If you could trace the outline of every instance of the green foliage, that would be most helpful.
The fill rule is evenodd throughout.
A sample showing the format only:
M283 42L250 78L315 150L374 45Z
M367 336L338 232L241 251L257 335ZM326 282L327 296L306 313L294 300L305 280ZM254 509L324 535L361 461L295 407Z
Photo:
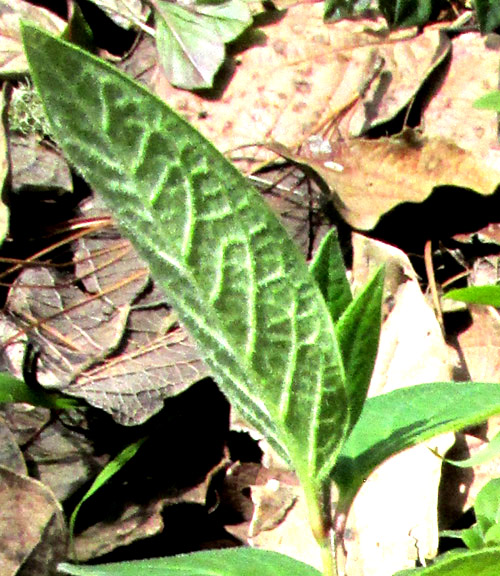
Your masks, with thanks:
M125 448L112 460L107 464L94 480L92 484L75 508L70 518L69 527L70 539L73 539L75 525L77 516L82 505L117 473L121 470L126 463L134 457L147 438L143 438L131 444Z
M500 286L490 285L486 285L484 286L473 286L465 288L451 290L443 296L445 298L467 303L473 304L488 305L496 307L500 307Z
M473 4L475 8L478 22L482 34L486 34L492 32L500 26L500 3L496 0L474 0Z
M156 41L160 62L168 79L173 85L190 90L212 87L214 78L225 58L225 44L234 40L252 24L252 16L245 0L228 0L207 2L202 0L184 3L175 3L165 0L151 0L155 9Z
M36 406L44 407L59 410L65 410L75 408L79 406L80 402L74 398L68 397L56 391L47 391L41 387L34 388L29 386L22 380L16 378L7 372L0 372L0 404L7 403L27 403Z
M188 576L192 575L201 576L320 576L320 572L308 565L283 555L273 552L248 548L222 550L206 551L191 555L184 555L166 559L156 559L95 566L81 566L66 564L59 565L59 572L76 576Z
M486 109L493 110L499 112L500 110L500 91L493 91L486 94L481 97L474 102L474 107L478 109Z
M447 8L445 0L328 0L325 3L325 19L334 20L356 16L364 12L369 8L378 8L387 21L389 27L394 29L415 26L423 26L439 13L442 8ZM491 32L500 27L500 3L496 0L476 0L472 3L475 10L482 35Z
M305 493L312 529L322 549L325 575L334 575L329 538L332 520L326 507L333 478L340 492L336 514L346 514L365 478L388 457L435 435L481 421L500 410L500 385L439 383L410 387L365 400L378 344L384 271L378 271L371 282L352 300L334 231L323 242L310 270L275 215L249 183L201 134L151 93L104 62L30 25L22 28L30 68L58 142L69 160L107 203L120 227L150 266L151 272L204 354L218 384L241 414L256 427L297 472ZM158 566L159 574L265 574L264 564L272 574L293 573L318 574L310 568L298 568L291 559L258 551L241 550L166 559L147 567L148 575ZM83 568L63 566L72 574L135 574L139 565L127 563L119 566ZM224 558L214 570L213 562Z
M410 570L399 571L395 576L497 576L500 563L500 548L490 548L472 552L453 552L445 555L433 564L429 566Z

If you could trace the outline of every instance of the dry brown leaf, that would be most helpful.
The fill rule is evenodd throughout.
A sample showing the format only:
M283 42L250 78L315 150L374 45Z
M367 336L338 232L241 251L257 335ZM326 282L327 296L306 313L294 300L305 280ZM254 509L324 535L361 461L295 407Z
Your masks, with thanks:
M0 73L3 77L8 76L20 76L28 73L28 67L23 47L20 31L19 23L21 19L28 20L55 34L59 34L63 31L66 24L63 20L50 11L32 4L24 0L0 0Z
M369 478L356 499L348 523L351 538L347 541L348 557L347 571L350 576L388 576L401 569L414 567L416 560L433 557L437 552L438 534L436 509L441 466L441 461L427 449L428 445L443 452L453 443L452 434L406 451L388 460ZM391 282L387 296L392 309L383 326L378 357L369 394L386 393L396 388L434 381L451 380L450 355L433 312L421 292L410 263L405 255L397 249L354 234L354 276L357 283L364 283L370 268L379 266L384 259L390 262Z
M0 465L0 548L0 564L2 576L25 575L50 576L54 574L57 563L65 559L67 543L67 531L62 509L52 493L42 484L36 480L18 474Z
M359 112L354 125L357 131L383 118L392 116L413 97L426 77L448 50L446 42L438 30L432 30L417 37L397 40L401 34L387 36L384 20L347 20L324 24L322 4L300 4L290 8L272 23L261 28L257 41L238 56L237 67L226 64L226 78L228 82L223 91L206 98L199 94L189 94L171 87L155 64L155 54L150 42L143 43L127 63L127 70L153 87L159 96L184 115L223 151L254 142L277 141L292 148L310 135L314 128L350 102L371 76L374 57L378 52L385 61L385 66L366 99L356 105ZM261 149L259 159L269 158L269 154Z
M14 436L8 427L3 417L0 417L0 465L5 467L21 475L27 475L27 468L22 454Z
M430 139L418 136L415 132L407 130L398 137L369 140L360 138L344 141L330 142L323 152L317 152L316 143L312 149L310 143L302 147L300 154L291 154L279 147L273 148L296 161L311 166L325 181L332 192L336 208L345 220L356 229L371 230L383 215L398 205L405 202L420 203L427 198L435 187L446 185L472 189L483 195L492 195L500 181L500 169L490 166L480 157L461 148L451 141L438 137Z
M500 43L496 35L481 36L478 32L468 32L452 39L452 57L446 74L425 110L422 123L427 136L431 137L438 136L452 139L463 148L479 154L491 165L498 165L500 154L498 146L498 127L497 116L493 111L483 110L473 108L473 102L482 95L498 88L498 64L500 52Z

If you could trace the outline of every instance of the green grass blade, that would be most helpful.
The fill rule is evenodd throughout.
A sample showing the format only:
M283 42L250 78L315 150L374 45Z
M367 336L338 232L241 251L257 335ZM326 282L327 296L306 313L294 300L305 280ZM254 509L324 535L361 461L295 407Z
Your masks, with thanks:
M69 527L70 539L72 540L77 516L82 505L118 472L120 471L127 462L133 458L147 438L145 437L129 445L118 454L114 459L109 462L97 476L92 484L73 511L70 518Z
M343 499L350 501L366 479L378 466L392 455L442 433L459 430L467 426L477 424L500 412L500 384L445 382L425 384L395 390L387 394L367 399L360 418L343 446L332 476L338 485Z
M473 104L474 108L481 109L487 109L496 111L500 113L500 91L496 90L485 94L476 100Z
M73 565L64 563L59 565L57 570L61 573L77 576L218 576L321 576L319 571L308 565L278 553L258 549L246 548L235 548L222 550L204 551L192 554L147 560L90 566Z
M118 224L150 266L151 272L199 345L220 386L234 405L262 432L282 455L288 453L305 477L321 480L334 464L346 428L346 402L343 365L334 331L324 300L301 255L270 208L246 180L199 132L144 88L100 60L27 24L22 31L33 78L39 91L56 139L70 161L106 202Z

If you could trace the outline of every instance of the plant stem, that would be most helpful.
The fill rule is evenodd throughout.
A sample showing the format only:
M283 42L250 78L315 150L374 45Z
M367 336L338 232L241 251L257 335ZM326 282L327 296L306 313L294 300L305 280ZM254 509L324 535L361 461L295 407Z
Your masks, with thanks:
M332 522L332 514L330 500L330 487L323 486L319 489L309 491L305 487L305 492L310 524L314 536L320 548L323 570L323 576L339 576L336 563L334 549L332 542L333 527Z

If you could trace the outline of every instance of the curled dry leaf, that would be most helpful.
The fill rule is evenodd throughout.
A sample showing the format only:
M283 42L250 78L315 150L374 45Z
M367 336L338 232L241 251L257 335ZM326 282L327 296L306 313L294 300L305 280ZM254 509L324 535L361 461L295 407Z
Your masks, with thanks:
M481 157L461 148L452 141L438 137L432 138L420 137L415 131L407 130L397 137L369 140L360 138L326 143L321 150L309 143L302 147L300 154L292 154L280 148L274 148L296 161L309 166L317 172L329 186L337 209L345 220L356 229L371 230L383 215L403 202L422 203L437 186L454 186L471 189L483 195L492 195L500 182L500 169L490 165Z

